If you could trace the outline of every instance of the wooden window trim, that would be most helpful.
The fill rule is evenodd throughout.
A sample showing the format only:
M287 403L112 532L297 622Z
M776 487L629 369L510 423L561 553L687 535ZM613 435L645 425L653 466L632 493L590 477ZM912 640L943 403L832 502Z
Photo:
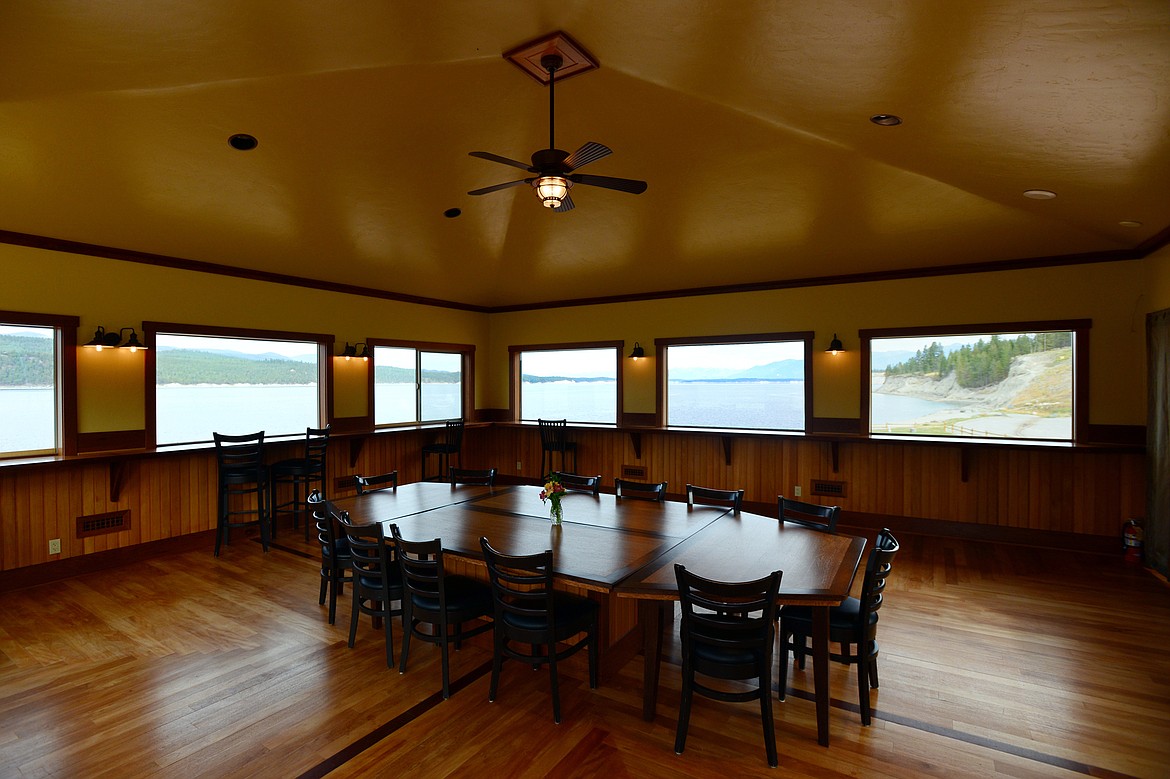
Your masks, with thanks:
M0 310L0 322L18 326L22 325L52 327L55 331L55 348L57 352L54 369L58 386L56 414L58 426L58 439L56 443L61 455L69 456L78 454L77 401L77 354L79 317L70 315L49 314Z
M467 422L475 422L474 415L475 359L476 346L472 344L377 338L366 338L366 345L372 356L374 347L410 348L420 352L441 352L461 355L462 384L460 401L462 418ZM412 422L391 424L375 428L375 367L373 358L367 366L367 412L368 420L367 429L387 429L428 424L418 419Z
M616 350L616 393L615 426L622 422L624 411L624 357L625 341L619 340L575 342L509 345L509 400L508 417L511 421L519 423L521 411L520 396L521 389L520 374L520 357L523 352L576 350L612 348Z
M908 337L921 337L980 334L985 335L1055 331L1069 331L1073 333L1074 355L1072 441L1049 439L1054 443L1080 443L1088 437L1090 331L1092 326L1092 319L1070 319L1066 320L1045 320L1021 322L1003 322L894 328L862 329L858 331L860 344L861 426L864 435L870 436L870 389L871 340L875 338ZM958 443L968 442L963 437L945 437ZM995 440L1025 442L1032 440L1007 438ZM916 435L900 436L906 440L916 440ZM970 439L969 443L980 443L985 439Z
M157 447L157 404L154 390L156 381L157 334L237 338L242 339L313 342L317 343L318 361L318 414L319 424L333 424L333 366L331 356L335 341L334 335L330 334L204 325L151 321L142 321L142 328L145 341L151 348L145 350L144 387L145 429L147 445Z
M791 342L803 341L804 347L804 431L780 431L810 433L813 421L813 345L815 337L815 331L790 331L784 332L710 336L695 336L660 338L655 339L656 360L656 396L655 427L666 427L667 365L662 356L666 347L675 346L741 344L784 341ZM713 426L709 428L700 427L686 428L700 431L707 429L720 429Z

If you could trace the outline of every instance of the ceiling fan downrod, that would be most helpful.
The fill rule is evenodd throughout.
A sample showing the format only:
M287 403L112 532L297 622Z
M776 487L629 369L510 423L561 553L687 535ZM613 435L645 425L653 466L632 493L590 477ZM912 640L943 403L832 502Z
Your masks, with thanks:
M554 136L554 93L555 71L563 65L563 57L557 53L549 53L541 56L541 65L549 72L549 89L550 99L549 118L550 132L549 149L555 149Z

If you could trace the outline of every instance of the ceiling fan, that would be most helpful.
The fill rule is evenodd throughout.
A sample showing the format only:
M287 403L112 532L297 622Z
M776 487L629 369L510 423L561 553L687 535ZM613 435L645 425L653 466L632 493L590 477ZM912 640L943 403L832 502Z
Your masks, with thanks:
M536 151L531 156L532 163L528 164L488 152L476 151L468 153L472 156L516 167L536 175L526 178L469 191L468 195L482 195L524 184L531 185L544 206L558 212L566 212L573 209L574 205L569 191L575 183L606 188L639 195L647 189L647 182L638 180L576 173L579 168L610 155L613 151L601 143L587 142L571 154L555 148L553 115L555 71L563 65L563 56L552 52L541 57L541 66L549 72L549 113L550 133L549 148Z

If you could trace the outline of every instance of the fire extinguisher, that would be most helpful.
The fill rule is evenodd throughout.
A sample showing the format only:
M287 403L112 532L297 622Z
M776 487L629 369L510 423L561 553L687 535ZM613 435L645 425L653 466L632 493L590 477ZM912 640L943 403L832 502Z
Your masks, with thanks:
M1128 563L1140 564L1142 560L1143 530L1139 520L1131 518L1124 523L1122 531L1123 548L1125 553L1124 559Z

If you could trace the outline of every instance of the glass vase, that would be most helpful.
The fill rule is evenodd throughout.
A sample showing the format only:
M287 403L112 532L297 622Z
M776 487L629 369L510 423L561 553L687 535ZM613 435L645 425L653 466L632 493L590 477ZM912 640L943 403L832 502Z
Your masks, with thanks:
M551 507L550 512L551 520L554 525L559 525L562 523L563 515L563 509L558 503L554 503Z

